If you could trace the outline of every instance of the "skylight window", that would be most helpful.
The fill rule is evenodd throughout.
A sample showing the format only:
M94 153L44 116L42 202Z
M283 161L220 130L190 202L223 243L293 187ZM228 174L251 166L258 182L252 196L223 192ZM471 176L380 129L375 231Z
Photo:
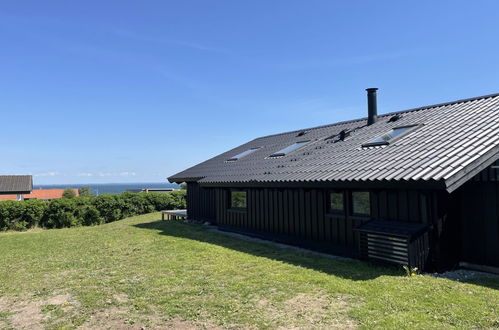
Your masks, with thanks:
M276 157L281 157L286 155L300 148L310 141L300 141L286 147L270 155L269 157L275 158Z
M399 138L417 129L421 125L412 125L408 126L402 126L393 128L392 130L381 136L373 139L366 143L361 146L366 147L376 146L387 145L393 142Z
M251 148L232 157L226 160L229 162L234 162L254 152L260 148Z

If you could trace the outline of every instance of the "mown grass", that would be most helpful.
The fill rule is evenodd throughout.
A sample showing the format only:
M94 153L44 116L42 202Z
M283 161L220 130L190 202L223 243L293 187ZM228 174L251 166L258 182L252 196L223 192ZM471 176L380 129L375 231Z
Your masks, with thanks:
M22 313L38 313L38 323L46 328L99 327L172 327L183 326L240 328L244 327L271 328L283 327L322 328L340 327L419 328L442 328L499 327L499 282L497 278L464 283L428 276L405 277L398 269L377 267L356 261L336 260L279 248L271 245L240 240L208 231L202 226L170 221L160 221L158 212L100 226L0 234L0 328L23 326Z

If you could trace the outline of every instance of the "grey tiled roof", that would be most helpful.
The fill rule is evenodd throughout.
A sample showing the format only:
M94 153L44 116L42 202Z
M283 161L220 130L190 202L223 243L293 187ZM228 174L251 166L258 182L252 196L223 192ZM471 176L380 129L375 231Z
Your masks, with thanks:
M23 193L28 192L32 190L32 175L0 175L0 194L4 194Z
M438 182L449 191L453 191L472 176L499 158L499 93L480 97L413 109L379 116L375 124L366 126L366 118L258 138L172 176L168 178L171 182L196 181L204 183L294 182L381 182L385 181L408 182L414 181L425 182ZM419 128L386 146L370 147L361 147L365 143L389 131L396 126L420 124ZM295 142L305 140L311 140L309 144L281 158L267 158L273 153ZM261 148L236 162L225 162L231 157L250 148L259 147ZM345 129L354 130L345 140L336 142L337 138L325 139ZM401 118L393 123L388 120L395 114L400 114ZM298 137L299 131L306 131L305 135Z

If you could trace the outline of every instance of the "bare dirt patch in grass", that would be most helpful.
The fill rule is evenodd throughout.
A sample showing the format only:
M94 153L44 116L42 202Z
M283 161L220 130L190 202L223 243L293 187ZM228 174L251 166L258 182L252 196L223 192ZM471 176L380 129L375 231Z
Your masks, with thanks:
M326 294L318 293L300 293L280 304L271 303L265 299L258 301L256 305L260 310L265 311L271 315L279 329L321 328L336 329L354 329L358 327L357 323L348 316L348 312L353 308L354 297L347 295L341 295L334 297Z
M160 317L154 313L150 314L141 314L131 309L132 304L128 295L121 293L115 293L105 302L109 306L98 310L91 314L88 318L78 329L128 329L132 330L137 329L162 328L163 323Z
M167 320L158 313L154 313L146 315L139 315L130 311L124 307L112 307L101 311L100 311L91 316L79 329L84 329L88 330L93 329L124 329L128 330L149 329L171 329L190 330L207 329L212 330L223 328L215 326L209 322L204 322L200 323L188 321L177 317Z
M113 300L120 304L124 304L129 302L129 297L125 294L114 294L113 296Z
M224 328L220 327L214 325L209 322L199 323L199 324L184 320L180 318L175 318L165 323L165 328L170 329L191 330L206 329L213 330L218 329L222 329Z
M69 294L60 294L58 295L52 296L45 300L45 304L54 305L60 305L67 304L73 302L75 302L71 295Z
M208 322L192 322L176 317L170 320L157 312L142 314L130 308L130 298L125 294L114 294L109 303L118 304L98 311L90 315L86 314L81 323L75 324L72 319L76 317L81 317L79 308L80 304L72 295L60 293L45 297L39 297L32 295L28 295L18 298L10 298L0 297L0 329L8 328L37 330L52 327L76 326L80 329L127 329L131 330L146 329L223 329Z
M111 307L104 310L99 311L93 314L81 327L81 329L140 329L144 327L144 325L137 323L130 315L127 308L121 307Z
M18 329L42 329L42 320L46 317L41 312L41 307L44 303L40 301L15 301L4 298L0 298L0 311L8 314L1 322L2 328L6 327L10 327Z
M70 314L74 308L78 305L77 301L69 294L59 294L43 298L38 298L31 295L26 295L25 297L14 299L0 298L0 312L4 313L6 317L0 319L0 324L1 328L10 327L17 329L43 329L50 319L52 311L59 311L60 314ZM58 314L58 319L62 316Z

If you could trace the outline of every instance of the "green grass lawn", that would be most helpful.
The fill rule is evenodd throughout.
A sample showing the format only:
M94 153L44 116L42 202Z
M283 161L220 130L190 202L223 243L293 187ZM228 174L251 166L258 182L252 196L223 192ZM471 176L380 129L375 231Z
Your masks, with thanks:
M88 328L194 327L207 328L334 328L376 327L383 328L442 328L499 327L499 282L498 278L465 283L427 276L405 277L400 270L373 266L362 262L331 259L279 248L271 245L240 240L208 231L202 226L172 221L160 221L159 212L94 227L4 233L0 234L0 328L69 328L81 326Z

